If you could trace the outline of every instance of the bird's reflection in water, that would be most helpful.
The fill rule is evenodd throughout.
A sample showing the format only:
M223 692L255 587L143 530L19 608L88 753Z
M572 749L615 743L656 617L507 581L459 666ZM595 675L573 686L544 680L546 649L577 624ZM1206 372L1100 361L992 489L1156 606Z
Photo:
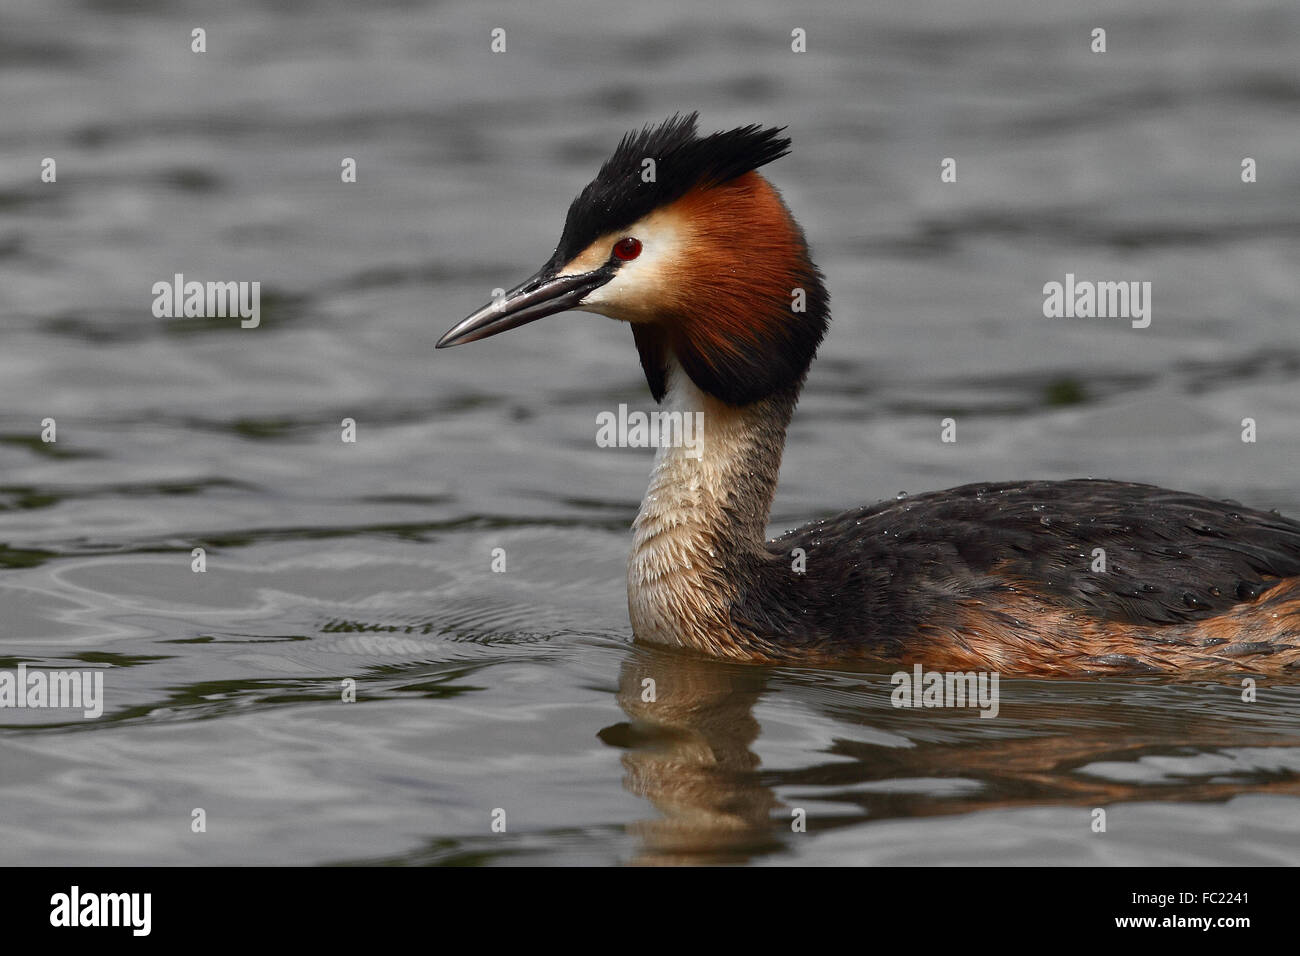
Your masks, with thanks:
M757 755L749 748L761 729L752 711L767 682L768 670L636 646L621 667L618 702L631 720L602 730L599 737L607 743L625 748L622 761L626 770L625 785L632 792L649 800L663 816L635 825L644 846L637 863L737 862L781 847L770 820L777 803L772 790L759 779Z
M986 720L973 710L893 708L889 675L767 668L729 663L636 645L622 663L618 701L630 720L601 730L601 740L623 749L626 788L649 801L661 816L634 825L641 844L635 863L738 863L793 847L790 807L808 806L808 833L882 820L1041 806L1076 806L1083 831L1090 827L1092 809L1130 801L1224 801L1243 793L1300 794L1300 743L1271 706L1242 703L1232 684L1192 686L1145 681L1004 682L999 718ZM762 767L754 746L762 730L753 710L765 691L798 708L825 731L826 744L792 767ZM1121 772L1095 772L1100 763Z

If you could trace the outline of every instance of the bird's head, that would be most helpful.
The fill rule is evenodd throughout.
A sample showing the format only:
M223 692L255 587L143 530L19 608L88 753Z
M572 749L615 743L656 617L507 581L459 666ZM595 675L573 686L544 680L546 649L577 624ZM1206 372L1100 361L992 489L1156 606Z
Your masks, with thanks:
M698 388L731 405L746 405L803 380L830 318L823 277L810 258L804 235L773 186L755 170L787 154L791 142L777 129L751 126L699 137L694 113L626 135L592 181L571 203L559 244L548 261L535 274L454 326L437 344L443 348L485 338L559 312L580 309L630 323L649 385L657 401L665 394L667 367L673 358Z

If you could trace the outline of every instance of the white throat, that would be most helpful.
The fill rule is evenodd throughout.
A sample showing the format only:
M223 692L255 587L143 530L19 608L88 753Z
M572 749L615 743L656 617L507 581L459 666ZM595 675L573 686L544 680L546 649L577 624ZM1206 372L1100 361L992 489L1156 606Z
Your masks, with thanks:
M771 410L762 403L742 408L731 407L701 391L673 360L667 369L664 411L693 415L702 412L703 426L696 448L660 445L648 489L633 526L634 542L627 569L629 613L636 637L658 643L689 646L725 654L731 628L729 610L738 592L736 576L750 554L761 551L781 454L785 421L773 422Z

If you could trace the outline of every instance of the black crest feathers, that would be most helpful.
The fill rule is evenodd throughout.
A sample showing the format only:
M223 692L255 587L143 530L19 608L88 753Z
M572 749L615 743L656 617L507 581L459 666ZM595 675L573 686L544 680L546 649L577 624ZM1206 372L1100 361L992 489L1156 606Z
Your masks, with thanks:
M574 199L569 209L561 239L552 259L556 266L566 263L602 235L626 227L661 206L671 203L694 188L720 185L787 155L792 141L782 136L783 128L768 128L752 125L701 137L697 135L697 112L677 114L657 126L647 126L640 131L626 134L594 179ZM647 181L645 160L653 160L654 176Z

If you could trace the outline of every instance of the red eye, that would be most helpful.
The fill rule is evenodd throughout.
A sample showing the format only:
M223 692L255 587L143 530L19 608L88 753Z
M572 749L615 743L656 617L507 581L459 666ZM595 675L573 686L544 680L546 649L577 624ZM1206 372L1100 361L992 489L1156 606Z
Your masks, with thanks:
M642 250L642 244L637 238L627 237L622 239L613 246L613 253L616 258L623 261L627 261L632 260L638 257Z

